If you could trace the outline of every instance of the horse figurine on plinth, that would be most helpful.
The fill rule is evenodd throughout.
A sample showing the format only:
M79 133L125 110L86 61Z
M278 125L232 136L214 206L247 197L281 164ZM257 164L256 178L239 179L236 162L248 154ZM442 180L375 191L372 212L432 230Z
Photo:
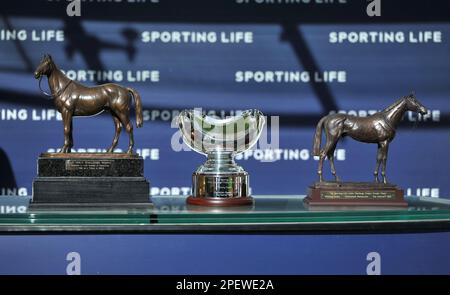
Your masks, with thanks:
M128 154L132 154L134 145L133 126L130 119L131 96L134 97L136 112L136 123L137 127L143 127L143 122L142 105L140 96L136 90L118 85L110 83L92 87L86 87L66 77L57 67L50 55L45 55L34 73L35 78L39 80L39 87L43 75L47 76L50 90L50 95L41 90L44 94L53 98L56 107L62 116L64 127L64 144L60 151L62 153L70 153L73 146L72 127L72 120L73 116L91 116L99 114L106 110L110 112L113 118L115 125L115 135L111 146L109 147L108 152L112 153L117 145L122 127L124 127L129 136Z
M410 111L422 114L423 115L427 113L427 109L418 101L413 93L403 97L384 110L367 117L360 117L344 114L331 114L324 117L320 120L316 128L314 139L313 154L319 157L318 173L320 182L324 182L322 172L324 160L327 156L330 162L331 172L335 178L335 181L339 181L336 172L334 162L334 153L338 140L344 136L349 136L354 139L361 142L378 144L378 149L376 165L374 172L375 182L379 182L378 173L382 163L381 175L382 173L383 183L387 183L386 172L386 166L389 143L394 139L397 127L405 112ZM324 148L320 149L322 133L322 129L325 131L326 139L326 143Z

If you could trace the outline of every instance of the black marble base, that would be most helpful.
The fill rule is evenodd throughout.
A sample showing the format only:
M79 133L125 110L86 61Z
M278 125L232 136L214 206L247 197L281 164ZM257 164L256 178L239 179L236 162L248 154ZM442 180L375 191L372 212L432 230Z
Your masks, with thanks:
M119 178L113 177L97 177L93 178L85 177L37 177L33 184L33 203L140 203L149 202L149 183L142 177L123 177Z
M120 154L56 154L42 154L38 160L38 174L33 183L33 196L31 204L35 208L40 207L87 206L98 204L122 205L133 204L150 204L149 190L150 185L143 175L143 158L136 155Z

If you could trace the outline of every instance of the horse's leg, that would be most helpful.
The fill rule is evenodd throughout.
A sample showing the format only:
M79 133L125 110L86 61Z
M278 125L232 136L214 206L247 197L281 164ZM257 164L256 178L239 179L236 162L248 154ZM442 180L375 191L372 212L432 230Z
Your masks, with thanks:
M112 117L114 121L115 127L115 135L111 146L107 151L108 153L112 153L116 147L118 143L119 137L122 129L120 119L113 113L112 112Z
M69 152L70 152L74 144L73 143L73 119L72 117L70 121L70 125L69 142L69 146L68 148Z
M386 141L382 143L382 171L381 171L383 179L383 183L387 183L386 172L386 166L388 151L389 143Z
M381 145L382 144L378 143L377 155L376 162L376 166L374 171L374 175L375 179L374 181L378 183L379 182L378 173L379 175L379 170L382 159L382 150Z
M324 149L321 149L319 155L319 161L318 170L317 172L319 176L319 182L323 182L324 181L323 174L323 164L324 160L326 157L326 150L324 146ZM328 138L327 136L327 141L326 146L328 143Z
M323 163L325 156L325 154L322 149L320 152L319 159L318 171L317 172L319 176L319 182L323 182L324 181L323 176Z
M331 172L334 177L336 182L340 181L339 180L339 177L337 176L334 162L334 154L337 143L337 140L335 140L334 146L333 144L327 154L327 156L330 162Z
M129 135L129 145L127 153L131 154L133 151L134 143L133 126L131 122L129 120L127 124L125 127Z
M71 151L70 146L72 135L72 114L69 110L65 109L64 109L61 114L62 114L64 129L64 144L60 152L63 153L70 153Z
M326 135L326 139L327 141L324 148L321 152L321 157L323 152L324 157L328 157L330 164L331 172L335 179L335 182L339 180L336 174L336 171L334 163L334 151L336 147L338 141L342 133L340 129L339 130L340 126L339 125L334 129L330 129L330 131L327 127L325 130Z
M129 136L129 144L128 148L127 153L131 154L133 152L134 142L133 130L133 126L129 119L129 115L123 112L117 114L120 119L121 122Z
M318 168L319 180L320 182L324 181L323 178L323 164L324 160L327 156L331 148L334 143L335 139L333 138L328 134L327 133L326 139L327 141L324 148L320 151L319 158L319 170Z

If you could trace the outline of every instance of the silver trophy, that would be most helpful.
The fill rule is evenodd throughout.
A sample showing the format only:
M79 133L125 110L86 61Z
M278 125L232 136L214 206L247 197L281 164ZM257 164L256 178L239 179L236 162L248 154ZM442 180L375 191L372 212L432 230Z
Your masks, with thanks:
M207 161L196 170L193 174L192 196L188 198L187 202L194 205L217 206L231 206L252 204L253 200L250 195L249 188L249 175L244 169L235 163L234 156L252 148L258 141L265 123L264 115L259 110L247 110L237 116L224 119L219 119L205 115L199 110L183 110L178 117L178 123L184 142L193 150L207 156Z

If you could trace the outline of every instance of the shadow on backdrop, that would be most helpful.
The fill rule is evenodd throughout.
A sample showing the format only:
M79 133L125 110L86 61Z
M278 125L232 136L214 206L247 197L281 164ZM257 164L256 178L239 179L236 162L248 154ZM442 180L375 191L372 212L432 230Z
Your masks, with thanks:
M0 148L0 186L1 188L10 189L16 189L17 187L15 176L13 171L12 166L8 157L4 150Z
M298 61L308 71L321 71L299 27L303 24L360 24L423 23L450 22L450 16L447 12L450 8L450 2L446 1L424 6L421 0L404 0L383 2L383 13L381 17L371 18L366 15L366 1L355 1L342 5L331 5L327 6L313 5L306 9L300 4L296 10L290 4L282 8L269 5L250 4L246 5L238 5L232 1L222 0L198 0L194 3L180 0L173 0L154 5L142 2L131 5L124 3L109 3L89 2L83 3L83 21L101 21L191 24L195 25L210 24L224 25L235 24L277 24L282 26L281 39L290 43ZM73 58L75 54L80 54L89 69L102 71L106 68L100 57L105 50L116 50L126 52L129 61L133 61L136 55L135 41L139 38L138 32L131 28L125 28L121 33L125 41L123 44L106 41L86 31L80 19L75 17L65 17L65 3L59 2L17 0L13 2L8 1L2 8L2 14L8 29L14 29L9 21L9 17L43 17L63 20L66 39L65 53L68 58ZM311 82L311 86L322 107L321 114L303 113L281 114L280 123L285 126L314 126L329 110L338 110L338 104L327 84ZM38 92L34 95L0 89L0 100L44 107L53 107L53 102L40 99ZM435 124L419 124L418 128L447 128L450 124L450 117L446 114L441 114L441 121ZM31 61L20 44L15 44L28 70ZM143 109L153 109L176 110L168 107L145 104ZM414 123L404 122L400 127L410 127ZM268 116L277 115L268 113ZM28 9L23 9L25 4Z
M64 21L64 30L67 44L65 48L66 56L72 60L75 54L80 54L86 63L88 69L92 69L98 71L104 71L105 69L104 65L100 57L102 51L109 50L117 50L126 51L129 61L133 61L136 53L136 49L134 46L134 41L138 38L138 33L134 30L130 28L127 28L122 31L122 35L125 39L125 44L121 44L112 42L105 41L91 34L88 34L84 28L80 20L76 18L66 18ZM97 84L101 84L98 81ZM111 82L107 80L106 82Z

